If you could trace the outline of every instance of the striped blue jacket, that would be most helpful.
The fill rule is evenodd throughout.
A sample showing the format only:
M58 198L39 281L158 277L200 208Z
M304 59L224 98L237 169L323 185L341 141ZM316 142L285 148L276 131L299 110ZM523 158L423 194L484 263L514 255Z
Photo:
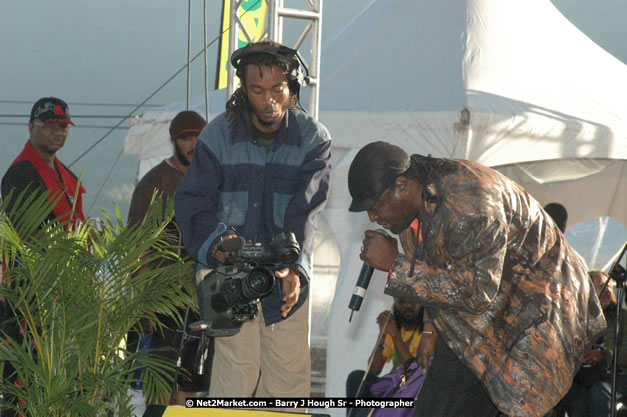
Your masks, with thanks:
M228 228L249 241L268 244L276 234L285 231L293 232L301 248L301 255L296 264L286 265L298 270L301 278L301 293L297 305L291 310L290 315L301 306L308 296L314 236L316 231L317 218L327 201L331 174L330 135L326 128L307 114L297 109L289 109L274 142L269 150L256 143L251 133L250 116L245 112L240 119L235 135L231 135L231 128L226 112L212 120L200 134L192 162L175 195L175 212L185 248L201 264L213 269L216 263L209 251ZM280 307L283 303L282 285L275 285L273 292L261 300L265 320L268 325L281 320Z

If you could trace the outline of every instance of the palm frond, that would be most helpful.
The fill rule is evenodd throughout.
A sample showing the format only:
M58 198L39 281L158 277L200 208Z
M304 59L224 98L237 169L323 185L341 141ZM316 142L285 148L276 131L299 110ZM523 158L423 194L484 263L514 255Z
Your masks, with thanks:
M19 397L25 401L19 409L25 416L94 416L101 410L116 408L117 415L129 415L127 388L139 366L145 367L144 391L150 396L162 397L170 388L174 372L173 365L155 355L142 356L125 348L125 335L143 318L150 318L160 327L159 316L164 313L182 322L177 306L195 305L191 262L182 259L165 230L173 215L172 202L167 203L165 213L161 200L154 201L141 226L129 229L124 225L117 207L113 218L105 213L102 233L89 222L67 230L63 223L45 221L51 212L51 203L45 195L18 195L7 213L7 201L0 202L0 244L6 255L8 268L0 289L0 295L8 300L16 320L4 324L2 333L11 343L0 343L0 364L11 364L15 370L12 378L0 380L0 392L4 393L2 407L18 409L14 398ZM17 325L17 319L23 323L23 338L7 331L11 324ZM12 382L18 377L23 386L19 387Z

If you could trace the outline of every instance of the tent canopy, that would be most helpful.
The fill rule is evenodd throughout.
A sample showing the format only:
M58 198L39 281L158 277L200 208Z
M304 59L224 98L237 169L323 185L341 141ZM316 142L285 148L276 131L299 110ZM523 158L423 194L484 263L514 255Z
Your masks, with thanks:
M627 225L627 100L627 67L593 42L576 28L547 0L516 1L474 0L376 0L322 50L320 118L332 133L335 147L351 149L374 140L385 140L399 145L409 152L475 160L505 172L528 189L542 204L557 200L568 207L571 225L593 217L612 216ZM337 176L344 201L340 205L348 206L345 181ZM580 195L591 196L582 202Z
M562 16L548 0L513 1L475 0L377 0L324 48L322 57L321 104L321 119L329 124L344 124L342 132L333 130L335 146L355 147L355 138L378 136L404 141L408 135L422 152L448 151L445 156L469 158L490 166L558 158L627 158L626 132L627 84L619 82L627 72L625 65L596 45ZM462 111L468 109L473 141L452 151L453 127L448 120L464 125ZM444 146L420 143L423 136Z

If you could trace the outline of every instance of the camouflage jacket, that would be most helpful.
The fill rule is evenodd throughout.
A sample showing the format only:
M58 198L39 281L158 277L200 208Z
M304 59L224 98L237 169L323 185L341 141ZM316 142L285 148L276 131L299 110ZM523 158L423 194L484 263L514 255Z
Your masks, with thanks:
M421 239L416 239L409 229L400 236L406 255L416 252L417 258L411 277L411 258L404 255L397 256L385 293L413 300L425 306L440 336L480 381L499 410L510 416L541 416L548 412L567 392L588 348L603 332L606 326L598 300L586 271L577 254L538 203L522 188L496 171L470 161L433 159L441 165L423 187L424 204L417 215Z

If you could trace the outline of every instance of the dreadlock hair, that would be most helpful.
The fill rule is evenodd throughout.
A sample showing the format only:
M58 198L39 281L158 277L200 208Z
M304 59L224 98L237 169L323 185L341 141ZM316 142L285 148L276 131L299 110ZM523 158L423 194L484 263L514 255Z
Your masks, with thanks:
M227 116L229 119L232 132L234 134L244 109L250 110L250 105L246 91L246 76L249 65L255 65L258 67L265 66L269 67L278 66L287 77L290 91L290 101L287 105L291 108L298 108L304 111L299 101L299 90L298 79L295 77L294 64L287 59L283 59L274 55L262 52L258 52L243 56L240 61L236 72L241 84L227 101L226 106ZM279 46L277 42L270 40L258 41L257 44L269 44ZM297 69L299 64L296 64Z
M440 204L440 197L433 186L433 182L435 178L446 175L455 170L455 165L446 162L444 159L430 157L432 155L424 156L416 154L410 156L410 166L403 175L408 178L417 180L422 184L423 188L422 197L424 201ZM415 247L418 251L419 246Z
M437 158L433 158L430 154L426 156L415 154L410 156L410 166L405 173L401 174L406 177L419 180L422 185L425 186L431 183L435 174L443 175L454 170L454 167L447 165L444 160Z
M417 179L423 184L428 183L431 176L431 161L432 159L430 155L426 157L418 154L410 156L410 167L403 175L409 178Z

